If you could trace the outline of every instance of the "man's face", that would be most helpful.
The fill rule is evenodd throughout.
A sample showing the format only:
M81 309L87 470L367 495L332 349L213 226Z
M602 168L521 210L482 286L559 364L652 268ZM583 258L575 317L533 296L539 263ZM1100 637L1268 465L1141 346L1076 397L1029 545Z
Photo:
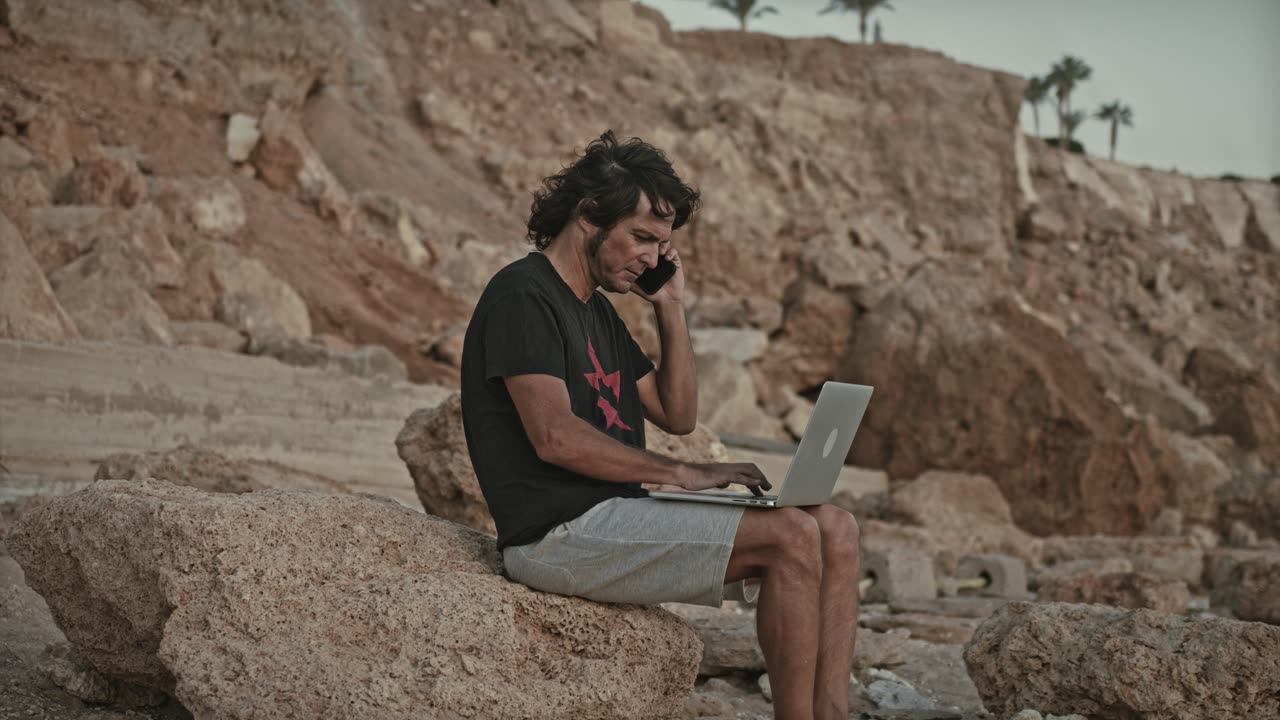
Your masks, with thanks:
M673 217L665 220L652 215L649 199L641 192L635 213L619 222L607 232L602 230L587 240L587 248L595 281L607 291L618 293L629 292L636 277L647 269L654 267L670 243ZM592 247L596 247L595 254L591 253Z

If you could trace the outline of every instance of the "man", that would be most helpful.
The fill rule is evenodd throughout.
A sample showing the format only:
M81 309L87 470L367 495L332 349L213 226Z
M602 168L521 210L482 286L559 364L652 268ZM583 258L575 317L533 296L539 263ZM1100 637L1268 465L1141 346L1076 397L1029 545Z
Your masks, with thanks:
M527 233L538 249L495 274L479 300L465 337L462 366L462 405L468 449L498 533L498 544L510 577L533 588L605 602L720 604L725 596L756 600L758 633L771 681L777 718L845 718L857 610L858 526L850 514L828 505L767 510L650 499L639 483L663 483L697 491L739 483L757 491L771 486L753 464L689 464L644 451L644 419L676 435L694 431L697 413L694 361L684 311L685 275L670 237L694 212L700 195L680 180L661 151L635 138L621 143L608 131L535 194ZM655 370L599 288L616 293L634 292L653 305L661 340L661 366ZM676 274L651 296L635 286L636 277L661 257L677 265Z

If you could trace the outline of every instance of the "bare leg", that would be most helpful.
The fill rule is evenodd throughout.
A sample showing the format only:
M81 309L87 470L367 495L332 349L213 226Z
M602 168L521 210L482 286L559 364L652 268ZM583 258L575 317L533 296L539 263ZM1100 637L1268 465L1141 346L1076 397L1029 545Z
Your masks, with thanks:
M857 584L859 572L859 529L852 515L830 504L803 508L818 521L821 533L823 567L820 595L820 615L819 644L814 696L814 720L846 719L848 715L848 688L853 656L859 600Z
M757 633L770 678L776 718L782 720L814 718L813 698L818 660L821 580L820 531L815 519L797 508L766 511L746 510L741 521L725 582L763 576L761 591L757 607Z

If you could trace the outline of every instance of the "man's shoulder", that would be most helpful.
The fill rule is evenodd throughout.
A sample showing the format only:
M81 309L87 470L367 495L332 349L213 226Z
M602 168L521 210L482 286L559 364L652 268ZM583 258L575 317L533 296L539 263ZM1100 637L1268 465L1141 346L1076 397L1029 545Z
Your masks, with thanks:
M550 293L544 275L533 253L509 264L497 272L489 281L479 300L478 305L489 304L515 294L545 296Z

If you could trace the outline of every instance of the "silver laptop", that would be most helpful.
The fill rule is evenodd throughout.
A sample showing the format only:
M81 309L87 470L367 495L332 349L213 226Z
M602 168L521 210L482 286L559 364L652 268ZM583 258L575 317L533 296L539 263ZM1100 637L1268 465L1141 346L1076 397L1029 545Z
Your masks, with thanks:
M768 508L817 505L824 503L830 498L854 437L869 403L873 390L870 386L830 382L824 383L814 410L781 484L775 485L777 494L758 497L750 493L718 490L686 491L650 491L650 497L661 499L741 505Z

